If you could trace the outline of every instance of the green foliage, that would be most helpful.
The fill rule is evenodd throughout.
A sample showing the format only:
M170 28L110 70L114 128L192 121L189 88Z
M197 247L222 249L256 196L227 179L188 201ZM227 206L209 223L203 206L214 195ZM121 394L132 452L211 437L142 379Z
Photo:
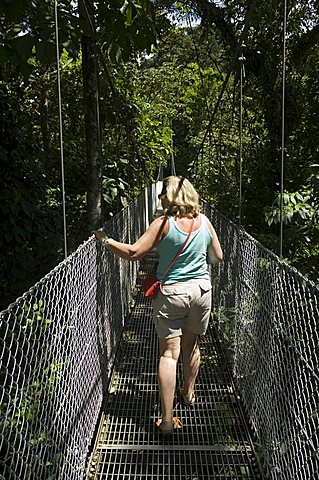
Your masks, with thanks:
M100 37L104 52L112 63L116 64L123 60L127 60L136 56L139 51L144 50L150 53L156 42L154 26L154 10L153 3L149 0L110 0L97 3L97 16L99 25L101 26Z
M3 402L0 406L0 417L3 428L3 439L10 447L10 437L12 430L17 431L27 439L30 448L29 454L36 456L40 448L44 448L49 454L52 446L54 448L48 426L44 426L41 422L37 422L39 414L42 410L45 403L48 402L48 398L53 397L58 384L61 379L62 362L52 362L42 373L39 380L34 380L24 386L23 390L19 392L7 402ZM60 453L53 453L45 465L46 478L51 478L51 472L59 458ZM16 402L19 398L19 403Z
M99 76L101 142L103 177L102 193L105 220L129 201L151 180L156 178L159 166L168 165L173 154L178 174L189 175L202 194L233 220L238 220L239 186L239 63L235 65L218 112L207 133L207 129L249 2L245 0L215 4L206 0L171 2L141 0L105 0L94 5L86 3L96 27L97 39L105 59L108 75L103 70ZM2 220L0 229L1 305L5 306L62 259L61 176L56 76L53 2L46 0L6 1L0 2L1 31L0 60L1 143L0 147ZM278 240L278 195L280 172L282 11L278 2L261 2L252 14L243 53L245 57L242 186L242 223L249 231L276 251ZM289 12L289 35L287 39L286 146L284 215L285 227L285 257L313 278L318 249L317 213L318 179L314 165L318 164L318 118L319 60L316 32L318 6L313 2L300 1ZM83 102L82 62L80 49L81 33L92 34L84 18L79 18L76 3L66 0L58 3L65 175L69 250L73 251L86 236L87 167ZM200 152L199 148L206 133L206 141Z
M116 79L115 87L121 100L122 115L110 113L110 107L112 100L107 90L107 86L103 81L101 85L102 99L102 110L108 115L102 117L103 127L102 139L104 174L104 198L107 204L105 206L106 210L114 211L115 204L124 205L140 189L157 176L158 166L162 163L166 163L170 153L171 132L169 128L167 119L160 119L160 105L151 105L141 93L141 84L139 80L142 73L138 66L131 61L120 67L114 68L113 73Z
M298 191L290 193L284 192L282 200L282 219L285 225L284 234L286 254L287 259L294 264L297 268L311 277L314 281L318 281L319 249L319 178L318 173L312 173L307 182L307 184ZM268 207L265 211L265 218L269 225L280 222L280 194L277 194L272 207ZM313 168L317 170L318 165L313 165Z
M311 191L306 191L289 193L285 191L282 196L282 219L285 224L288 224L294 222L296 223L301 220L312 220L316 215L316 208L307 202L311 199ZM265 213L265 217L268 225L279 223L281 216L280 214L281 196L280 192L275 199L272 208L268 207Z
M9 331L8 341L15 338L24 338L40 344L46 354L39 357L33 351L28 362L28 368L20 372L22 381L13 381L7 378L3 378L4 386L4 393L0 407L0 420L2 427L3 440L10 450L12 443L11 436L17 432L24 437L29 447L28 452L24 453L33 459L39 456L39 449L44 448L47 455L45 459L38 457L41 463L44 459L45 478L52 478L51 473L59 457L56 448L52 441L50 418L44 424L42 414L44 409L51 401L55 401L55 395L63 374L63 368L67 358L56 358L50 344L47 340L51 336L52 320L46 316L46 305L44 299L40 299L36 302L26 303L18 317L18 321Z
M43 64L55 63L56 59L55 36L54 2L47 0L29 0L25 1L17 0L10 1L0 0L0 17L3 21L1 22L0 33L2 40L0 47L0 67L6 66L8 62L18 72L28 76L35 68L34 64L31 60L36 59ZM61 44L73 58L79 54L80 46L81 28L80 21L75 9L74 3L67 0L58 1L59 5L59 32Z
M125 191L127 190L128 184L123 180L119 178L112 178L104 177L103 182L103 199L107 205L112 207L114 201L119 198L121 202L121 206L126 206L128 202L125 195ZM116 167L116 164L113 165Z
M19 320L23 320L23 324L20 328L27 333L32 332L30 333L35 333L38 327L42 330L46 330L51 323L52 323L52 319L45 318L44 314L45 312L45 308L44 303L41 298L38 303L35 303L30 306L26 304L24 307L24 313L19 314Z
M9 63L20 73L27 76L34 70L33 58L43 64L49 65L56 62L54 2L47 0L16 0L10 1L0 0L0 17L3 21L0 28L0 33L2 40L0 47L0 67ZM91 8L90 2L86 2L86 10L91 17L92 24L94 24L94 16L100 27L100 39L111 61L116 63L122 58L128 59L136 48L150 52L152 47L156 42L153 19L154 15L153 3L149 0L125 0L123 4L118 0L105 0L97 3L96 9ZM87 19L79 16L76 3L69 0L59 0L58 5L58 18L60 49L62 54L63 49L74 59L79 56L81 37L84 30L90 37L93 33L87 25Z
M3 83L0 87L0 103L1 107L0 128L2 141L0 147L1 165L0 169L1 181L0 197L2 205L2 215L0 229L1 304L2 308L6 306L8 301L13 300L16 295L21 294L28 288L54 265L57 257L56 246L59 241L58 224L60 216L54 209L48 209L45 200L45 189L46 179L43 173L40 160L34 161L41 155L37 137L33 131L32 111L33 103L30 98L30 103L21 101L29 85L20 83L14 91L11 85Z
M245 67L243 104L244 108L242 145L243 149L242 180L242 224L277 253L279 229L274 227L279 215L277 194L280 181L282 92L282 33L283 12L281 3L272 2L258 2L258 7L251 12L242 54ZM287 192L284 201L283 217L286 223L284 235L284 254L286 258L317 282L319 277L315 272L315 266L318 262L318 233L316 227L318 202L310 180L312 164L318 164L318 149L317 145L318 131L318 65L318 3L303 1L288 5L288 25L286 66L285 151L284 184ZM238 135L239 91L238 87L240 63L234 62L234 75L229 84L234 87L232 104L224 97L223 105L215 122L220 122L219 151L209 145L213 137L216 146L216 136L213 125L212 134L208 135L202 156L197 164L199 183L206 197L211 197L211 190L205 180L205 172L209 171L213 178L209 185L216 186L218 208L236 221L237 214L233 206L238 205L239 181L239 139ZM207 36L214 27L227 52L235 48L238 28L249 7L247 0L238 2L228 1L215 8L217 3L200 0L197 4L197 12L201 16ZM205 158L208 152L218 158L219 168L210 168L211 160ZM266 210L269 229L265 224L263 214Z

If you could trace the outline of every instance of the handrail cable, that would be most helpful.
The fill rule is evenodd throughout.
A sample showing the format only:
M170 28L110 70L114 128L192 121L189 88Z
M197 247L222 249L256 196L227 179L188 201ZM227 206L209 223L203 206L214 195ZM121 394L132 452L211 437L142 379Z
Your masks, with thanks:
M285 151L285 94L286 72L286 42L287 20L287 0L284 0L283 25L283 51L282 74L282 112L281 135L281 165L280 188L280 237L279 256L282 260L283 254L283 205L284 183L284 173Z
M59 126L60 148L61 170L61 181L62 199L63 221L64 243L64 255L66 259L68 255L67 250L67 234L66 213L65 190L64 163L64 156L63 133L62 108L61 90L60 67L59 41L58 24L58 11L57 0L55 0L54 5L55 30L56 48L57 74L58 105L59 113Z
M245 20L244 27L240 36L240 37L230 61L226 75L217 100L207 127L205 132L201 143L198 149L194 162L194 167L198 159L199 154L203 147L209 131L210 131L212 125L224 94L226 89L232 72L237 61L239 56L239 52L243 45L248 31L249 26L249 22L255 8L257 0L252 0Z

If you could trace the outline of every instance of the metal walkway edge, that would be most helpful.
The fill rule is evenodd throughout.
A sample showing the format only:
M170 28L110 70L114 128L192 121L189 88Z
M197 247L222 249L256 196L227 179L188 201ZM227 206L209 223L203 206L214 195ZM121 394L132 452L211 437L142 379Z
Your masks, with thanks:
M160 417L160 406L157 382L158 347L156 334L152 320L152 307L139 286L135 299L135 303L126 324L118 350L107 397L104 406L95 445L88 464L87 478L91 480L124 480L128 479L195 480L253 480L262 478L258 467L248 429L240 409L239 401L234 391L230 375L222 358L219 354L213 326L210 326L206 335L200 342L202 362L196 389L197 399L196 406L190 409L183 405L178 394L182 386L182 374L180 361L177 383L174 414L181 419L182 429L175 431L172 439L162 439L154 421Z

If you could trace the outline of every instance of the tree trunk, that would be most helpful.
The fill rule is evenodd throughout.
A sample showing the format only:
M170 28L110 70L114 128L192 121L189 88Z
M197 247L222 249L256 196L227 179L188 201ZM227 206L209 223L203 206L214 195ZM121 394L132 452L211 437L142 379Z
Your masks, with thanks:
M101 150L100 119L99 104L98 63L93 32L90 36L85 33L91 31L88 25L82 37L82 61L83 83L85 122L86 147L87 167L87 219L89 232L93 229L101 227L102 221L102 173ZM85 20L88 23L86 13L83 9L83 4L81 0L79 2L79 10L80 14ZM91 14L91 23L94 29L94 18ZM91 5L90 11L93 11L93 6Z

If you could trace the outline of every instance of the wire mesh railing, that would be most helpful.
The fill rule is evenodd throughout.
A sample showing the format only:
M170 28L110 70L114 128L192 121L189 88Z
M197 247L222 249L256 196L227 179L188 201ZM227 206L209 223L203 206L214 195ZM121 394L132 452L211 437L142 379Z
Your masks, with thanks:
M52 479L78 480L84 477L86 457L94 435L102 403L103 393L106 389L117 346L129 307L131 296L137 273L137 264L120 260L101 247L91 238L76 251L0 315L1 328L0 351L1 379L0 402L0 476L6 480L25 480ZM133 242L147 227L155 209L159 185L149 185L129 206L125 208L108 223L106 228L108 235L125 242Z
M124 321L129 309L132 288L137 274L137 264L120 260L98 246L90 239L35 286L0 314L1 329L0 350L1 373L0 408L0 475L6 480L60 479L79 480L84 477L85 461L94 434ZM213 270L214 306L219 334L231 362L236 386L254 432L267 477L272 480L316 480L319 474L318 448L319 432L319 374L318 370L319 342L319 292L318 288L221 215L214 213L210 205L203 203L203 211L212 219L220 237L225 256L224 262ZM150 186L130 205L108 223L107 234L125 242L132 242L145 230L154 211L159 185Z
M266 478L273 480L314 480L319 478L319 323L319 288L282 261L245 232L221 215L213 212L210 206L204 203L204 210L216 226L224 251L224 262L214 269L214 306L219 334L232 366L236 386L255 434L260 456L264 463Z

